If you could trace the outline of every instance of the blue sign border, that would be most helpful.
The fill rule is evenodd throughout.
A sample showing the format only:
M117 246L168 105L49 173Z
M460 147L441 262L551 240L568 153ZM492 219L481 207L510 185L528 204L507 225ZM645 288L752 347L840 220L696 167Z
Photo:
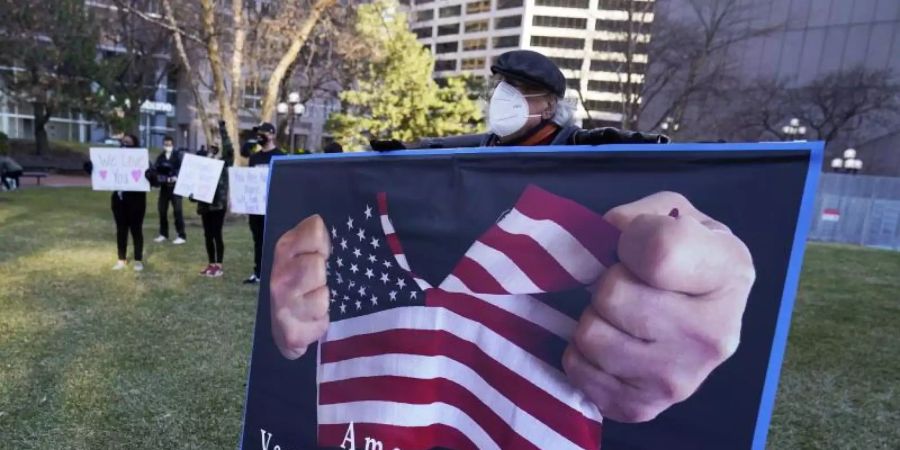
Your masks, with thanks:
M810 151L810 157L785 283L768 365L752 443L752 450L764 450L774 407L790 326L790 322L800 278L807 237L811 227L815 198L824 155L824 141L795 141L789 142L732 143L623 144L597 146L557 146L523 147L439 149L405 150L386 152L364 152L276 156L271 159L268 192L274 167L284 162L321 159L413 157L425 155L459 155L491 153L498 154L520 154L562 152L569 153L589 152L608 153L637 152L679 152L778 151ZM249 360L241 430L238 448L242 448L245 433L247 400L249 393L253 352L256 343L255 332Z

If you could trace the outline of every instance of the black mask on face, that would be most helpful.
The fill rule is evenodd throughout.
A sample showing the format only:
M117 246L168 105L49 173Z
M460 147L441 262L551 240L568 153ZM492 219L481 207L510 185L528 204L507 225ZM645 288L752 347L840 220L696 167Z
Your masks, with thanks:
M269 139L267 135L265 134L260 134L257 136L257 140L260 145L266 145L269 141Z

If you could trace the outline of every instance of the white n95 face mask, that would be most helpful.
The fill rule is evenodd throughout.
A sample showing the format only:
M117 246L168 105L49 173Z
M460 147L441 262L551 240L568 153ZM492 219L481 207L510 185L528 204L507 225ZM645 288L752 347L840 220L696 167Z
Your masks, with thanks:
M490 100L488 118L491 131L501 137L508 137L523 128L530 117L540 117L541 114L529 114L529 106L526 98L541 96L546 94L536 94L524 95L517 89L503 80L497 85Z

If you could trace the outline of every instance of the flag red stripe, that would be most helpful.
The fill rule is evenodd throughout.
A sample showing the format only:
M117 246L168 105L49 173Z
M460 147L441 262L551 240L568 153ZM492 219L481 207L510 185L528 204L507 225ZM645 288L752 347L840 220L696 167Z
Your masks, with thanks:
M365 437L373 438L383 442L385 450L391 450L398 448L406 450L429 449L438 447L459 450L478 450L477 446L457 429L441 424L435 424L423 427L410 427L365 423L354 423L355 449L366 449ZM346 435L349 424L330 424L318 426L318 439L319 445L329 448L339 448ZM390 440L381 438L383 436L390 436Z
M377 195L378 210L380 215L388 215L386 192L379 192Z
M568 344L564 339L534 323L491 304L466 294L450 293L435 289L429 291L426 298L426 306L442 307L485 326L549 365L562 371L561 358L563 352Z
M387 242L391 250L394 255L399 255L404 254L399 240L396 234L390 234L385 236Z
M529 185L516 204L515 208L530 218L537 220L551 220L565 229L571 234L607 268L618 261L617 254L617 247L620 231L598 214L571 200L554 195L535 186Z
M335 404L371 400L415 404L446 403L463 411L480 426L502 448L539 450L532 443L517 433L514 429L470 391L451 381L443 378L431 379L422 379L393 376L378 376L352 379L319 384L321 404ZM384 435L384 441L393 442L393 438Z
M479 264L470 258L463 256L452 273L458 278L473 292L485 294L509 294L496 280L493 276L489 273Z
M600 443L596 439L600 424L586 417L577 410L534 385L526 377L533 374L518 374L485 353L475 344L460 338L450 332L441 330L428 331L424 330L398 329L356 336L336 341L327 341L322 346L321 364L359 357L385 355L393 353L432 356L445 356L468 366L499 392L527 412L576 444L589 448L598 448Z
M544 292L550 292L564 290L582 286L580 282L574 278L537 242L529 236L509 233L498 226L493 226L485 234L480 237L479 241L503 253L508 257L527 275L530 280Z

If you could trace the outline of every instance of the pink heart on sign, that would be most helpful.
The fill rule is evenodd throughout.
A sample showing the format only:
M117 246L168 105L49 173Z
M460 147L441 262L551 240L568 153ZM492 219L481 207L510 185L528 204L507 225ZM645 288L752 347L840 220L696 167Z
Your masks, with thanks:
M100 170L99 172L101 179L105 179L107 176L107 170Z
M140 179L142 172L141 170L132 170L131 174L135 182L136 182Z

